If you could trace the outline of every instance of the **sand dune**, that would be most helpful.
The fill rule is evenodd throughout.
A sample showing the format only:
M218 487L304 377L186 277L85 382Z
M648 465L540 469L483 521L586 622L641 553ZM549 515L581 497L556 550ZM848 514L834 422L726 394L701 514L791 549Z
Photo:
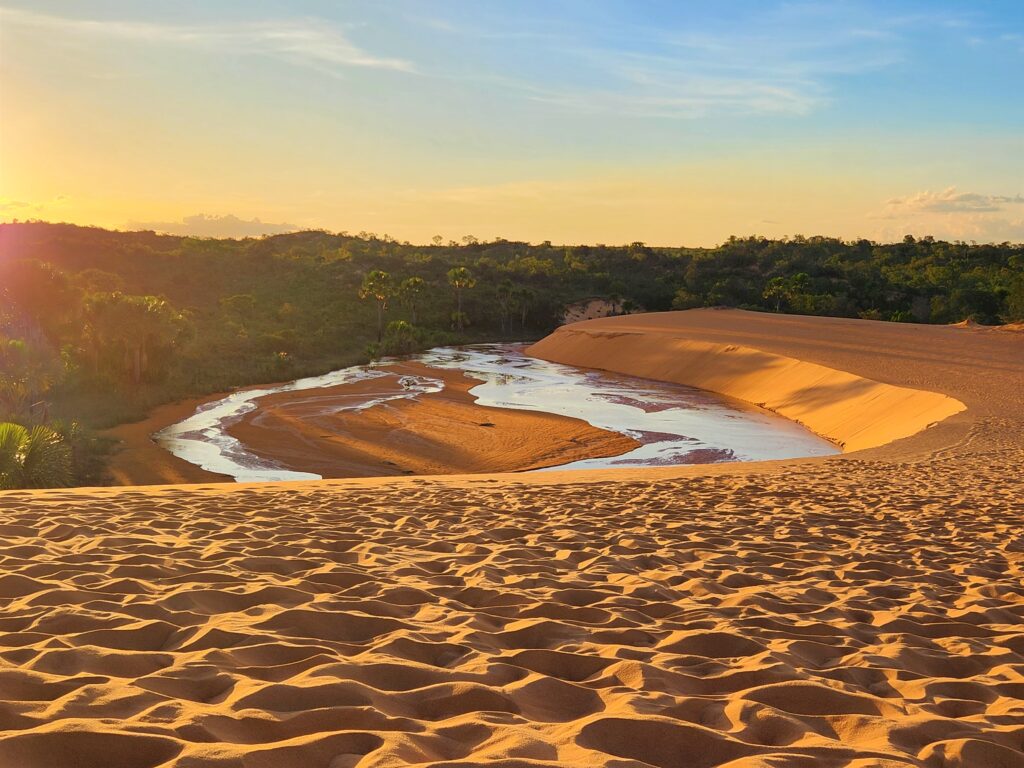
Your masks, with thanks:
M876 447L916 433L965 409L964 403L946 394L878 381L867 375L858 375L802 359L728 341L705 341L674 333L673 325L664 325L665 315L652 315L661 319L663 326L652 326L650 319L629 323L627 318L597 327L581 324L563 328L527 350L536 357L671 381L725 394L777 412L836 442L848 451Z
M847 374L852 380L929 393L936 411L873 411L878 422L828 421L847 432L847 453L829 459L660 469L269 484L14 492L0 495L0 767L343 768L347 766L534 766L683 767L1012 768L1024 765L1024 341L1020 334L727 312L701 311L604 319L573 326L538 350L553 356L600 349L604 366L644 365L636 345L730 345ZM829 387L830 375L801 383L808 425L866 386ZM716 380L757 397L783 397L783 384L737 365ZM723 355L702 357L700 375L715 376ZM695 374L686 366L665 371L678 379Z

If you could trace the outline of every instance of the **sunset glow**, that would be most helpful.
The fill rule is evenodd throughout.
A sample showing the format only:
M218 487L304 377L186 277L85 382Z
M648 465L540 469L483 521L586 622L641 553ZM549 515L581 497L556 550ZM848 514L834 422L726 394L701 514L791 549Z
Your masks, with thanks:
M378 232L417 242L470 235L543 241L712 245L732 234L821 234L894 240L908 233L983 241L1024 239L1024 7L1015 2L801 3L712 3L456 2L181 2L174 5L5 0L0 21L0 220L36 219L209 235L248 235L304 228Z

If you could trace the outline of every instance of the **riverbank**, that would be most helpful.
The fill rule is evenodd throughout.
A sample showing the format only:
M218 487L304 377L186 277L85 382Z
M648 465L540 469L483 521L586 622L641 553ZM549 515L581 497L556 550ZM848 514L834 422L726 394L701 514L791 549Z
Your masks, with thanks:
M224 397L226 392L198 398L193 398L159 406L149 413L145 419L120 425L103 431L100 435L118 441L106 467L111 484L117 486L208 483L229 482L233 480L230 476L208 471L192 463L176 457L155 442L152 436L165 427L178 422L195 412L197 408Z
M524 354L522 343L434 349L387 365L357 366L278 385L239 390L209 403L171 426L151 421L130 436L146 442L145 462L136 465L150 482L161 457L153 455L149 433L161 429L155 441L178 458L245 483L339 478L643 466L665 466L728 461L758 461L836 453L836 448L793 422L741 402L691 387L547 362ZM217 479L200 475L201 483ZM133 457L130 447L121 456Z
M593 427L583 421L553 414L480 406L468 391L481 383L457 371L431 367L417 362L403 362L376 369L389 375L335 386L275 393L253 401L257 407L226 430L256 456L295 471L311 472L326 478L520 471L560 465L586 458L620 455L638 446L637 441L617 433ZM415 399L395 399L359 409L359 405L401 395L404 376L439 380L443 385L442 391L419 394Z
M761 351L893 387L936 393L963 404L964 409L891 442L877 444L889 422L907 425L905 413L875 411L878 425L864 424L876 445L827 458L662 468L306 482L7 492L1 506L5 635L0 765L47 768L73 754L79 764L211 768L224 765L275 766L500 765L515 768L606 766L763 768L767 765L964 768L1024 765L1024 503L1024 335L994 331L706 310L599 320L564 330L599 335L605 365L618 365L641 344L701 343ZM708 357L709 374L766 392L772 367L718 369L725 353ZM818 389L807 380L803 407L838 405L857 388Z
M621 434L593 427L581 420L557 415L478 405L468 390L480 383L457 372L409 362L383 368L393 376L360 380L336 386L276 393L256 399L257 409L245 415L226 431L241 441L252 455L298 472L310 472L329 478L523 471L564 464L583 459L618 455L632 450L639 443ZM210 471L174 455L153 440L153 434L192 415L198 408L223 399L227 392L157 407L145 420L119 426L102 433L119 442L107 469L114 486L133 486L232 482L232 476ZM356 406L401 392L399 377L407 375L431 378L444 382L443 391L376 405L364 410L341 411L341 407Z

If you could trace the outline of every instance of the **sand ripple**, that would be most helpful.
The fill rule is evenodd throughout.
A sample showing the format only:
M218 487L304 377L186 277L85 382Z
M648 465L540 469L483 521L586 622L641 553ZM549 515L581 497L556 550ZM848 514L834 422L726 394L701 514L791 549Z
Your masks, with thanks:
M678 768L800 766L974 768L1024 765L1024 548L1016 488L1001 481L1024 461L1020 451L1002 450L968 471L953 459L903 464L896 478L889 463L848 460L843 473L816 463L772 472L610 484L499 483L418 479L394 484L9 494L3 497L0 593L0 767L332 768L405 765L592 766Z

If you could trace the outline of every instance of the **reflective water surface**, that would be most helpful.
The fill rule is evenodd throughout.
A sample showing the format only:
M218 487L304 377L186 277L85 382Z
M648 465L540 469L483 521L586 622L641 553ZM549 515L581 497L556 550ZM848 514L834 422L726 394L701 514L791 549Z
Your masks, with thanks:
M584 460L546 469L576 469L670 465L778 459L839 453L835 446L794 423L770 413L693 388L547 362L526 356L523 344L496 344L454 348L437 348L410 358L434 368L456 369L482 383L470 390L480 405L545 412L582 419L594 426L627 435L642 443L638 448L619 456ZM153 438L170 452L207 470L227 474L239 481L320 479L317 474L286 470L248 452L243 444L228 434L226 428L257 407L256 399L273 393L326 387L395 374L380 369L393 361L383 360L371 365L352 367L274 387L240 391L201 407L192 416L157 433ZM386 400L413 398L443 389L442 381L428 377L401 376L402 392L354 404L339 402L338 411L370 408Z

